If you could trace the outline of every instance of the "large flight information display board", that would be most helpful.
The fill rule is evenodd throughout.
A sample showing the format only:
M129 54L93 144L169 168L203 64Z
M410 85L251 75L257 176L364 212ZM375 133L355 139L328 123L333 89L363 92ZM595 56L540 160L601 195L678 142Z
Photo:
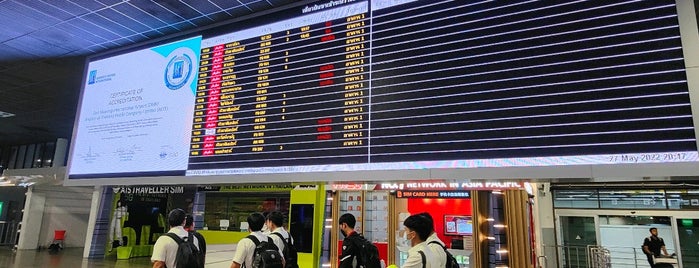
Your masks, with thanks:
M697 161L697 146L675 1L591 1L393 1L321 1L272 13L259 18L203 31L192 81L193 103L182 111L194 112L181 117L191 129L185 155L176 156L187 161L186 169L174 168L170 174L195 175L443 168L677 162ZM119 176L142 175L143 171L113 171L73 176L91 178L117 172Z

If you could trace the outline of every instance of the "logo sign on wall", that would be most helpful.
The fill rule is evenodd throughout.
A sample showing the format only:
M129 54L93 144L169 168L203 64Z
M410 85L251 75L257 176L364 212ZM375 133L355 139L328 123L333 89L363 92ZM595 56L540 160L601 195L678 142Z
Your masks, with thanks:
M113 187L113 192L116 194L122 193L127 194L179 194L184 193L184 186L122 186L120 187Z

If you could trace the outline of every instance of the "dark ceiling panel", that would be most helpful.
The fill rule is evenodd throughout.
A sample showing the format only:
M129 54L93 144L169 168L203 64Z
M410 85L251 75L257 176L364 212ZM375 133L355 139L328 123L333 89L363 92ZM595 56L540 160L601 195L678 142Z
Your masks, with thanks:
M157 30L149 30L151 31L141 32L141 34L145 36L149 39L153 39L158 38L163 36L163 33ZM167 27L170 29L173 29L169 27Z
M167 10L161 6L149 1L135 1L129 3L135 6L151 16L155 17L164 22L168 25L177 23L182 21L182 19L168 10Z
M48 18L54 18L62 21L77 17L77 16L66 11L51 4L47 3L43 1L19 1L20 4L25 5L35 10L40 13L44 14L48 16Z
M212 20L206 17L202 17L204 16L190 20L191 23L193 23L199 27L202 27L208 25L212 23Z
M0 45L0 61L12 61L22 59L26 59L27 55L25 54L27 53L22 50L21 50L11 47L4 45Z
M130 4L125 4L123 5L119 5L114 7L113 9L123 14L126 14L131 17L138 20L139 22L148 26L149 28L156 29L163 27L167 27L168 24L163 21L156 18L150 15Z
M263 11L269 9L273 7L269 2L263 0L261 1L242 1L248 8L254 12L258 12Z
M124 14L119 12L114 9L105 9L95 13L102 16L131 30L135 32L142 32L152 30L152 28L136 20L129 16L124 15Z
M241 6L241 4L239 1L235 0L208 0L212 3L224 10L233 9Z
M83 18L78 18L80 19L73 20L67 23L69 24L80 27L89 34L92 34L100 37L108 41L122 37L114 32L82 19Z
M21 23L36 29L40 29L60 22L60 19L49 16L37 16L37 9L32 7L28 5L17 2L11 1L3 2L0 13L4 16L7 16L8 18L13 20L17 23ZM32 1L26 1L30 3Z
M172 1L158 1L157 4L175 14L177 14L179 19L189 20L197 18L202 16L203 14L200 13L184 3Z
M53 6L53 7L61 10L72 15L73 17L77 17L81 16L90 12L90 10L88 10L70 1L64 0L39 0L42 2L47 5Z
M101 3L106 6L111 6L119 4L122 4L126 2L123 0L96 0L96 1Z
M64 23L58 26L64 31L68 32L77 37L85 40L92 43L97 46L105 48L110 47L102 44L108 40L102 37L89 32L81 28L82 25L75 23L67 22L69 23Z
M104 29L108 29L108 31L117 35L116 38L120 37L118 36L130 38L129 36L137 34L137 32L123 26L94 13L92 14L87 14L81 18L85 20L100 28Z
M190 6L197 10L199 12L207 15L215 13L220 12L223 10L209 1L199 0L179 0L181 1L185 4Z
M35 38L30 36L24 36L22 37L16 38L8 41L3 44L17 49L30 54L35 55L42 57L48 57L56 55L64 55L70 51L50 43Z
M77 1L73 0L75 4L80 6L87 10L89 10L92 12L94 12L103 8L105 8L105 5L97 1L93 0L81 0Z
M26 34L36 29L28 25L21 23L21 20L17 20L7 15L11 13L11 12L7 10L3 10L0 6L0 25L4 26L0 33L0 40L4 41L10 39L16 38Z

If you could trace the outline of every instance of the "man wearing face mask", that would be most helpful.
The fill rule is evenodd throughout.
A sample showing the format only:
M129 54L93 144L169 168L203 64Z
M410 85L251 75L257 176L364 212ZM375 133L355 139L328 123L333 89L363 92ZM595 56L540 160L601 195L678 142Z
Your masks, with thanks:
M427 243L426 241L431 234L433 229L432 223L429 218L419 214L408 216L404 222L404 226L406 227L407 237L410 242L412 247L408 250L408 256L405 262L401 268L440 268L441 263L432 250L427 247Z
M425 239L426 245L426 250L429 249L435 258L434 257L435 264L439 267L446 267L447 257L446 253L444 249L445 243L439 238L434 230L434 222L432 217L428 212L424 212L415 215L423 218L427 221L429 226L431 227L430 234L426 240Z
M354 229L356 222L354 215L347 213L339 217L340 230L344 237L342 245L342 253L340 257L340 263L339 268L353 268L357 267L357 261L359 258L360 251L357 245L354 241L356 239L360 239L361 237Z

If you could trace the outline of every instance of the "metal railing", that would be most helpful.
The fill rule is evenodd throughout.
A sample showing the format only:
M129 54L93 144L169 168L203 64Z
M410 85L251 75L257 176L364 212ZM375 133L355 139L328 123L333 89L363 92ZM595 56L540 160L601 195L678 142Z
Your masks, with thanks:
M545 252L555 251L557 256L539 256L539 263L537 268L632 268L649 268L646 256L640 248L626 247L602 247L595 245L567 245L545 246L542 246Z
M20 223L17 221L0 221L0 246L13 246L17 243L18 231Z

